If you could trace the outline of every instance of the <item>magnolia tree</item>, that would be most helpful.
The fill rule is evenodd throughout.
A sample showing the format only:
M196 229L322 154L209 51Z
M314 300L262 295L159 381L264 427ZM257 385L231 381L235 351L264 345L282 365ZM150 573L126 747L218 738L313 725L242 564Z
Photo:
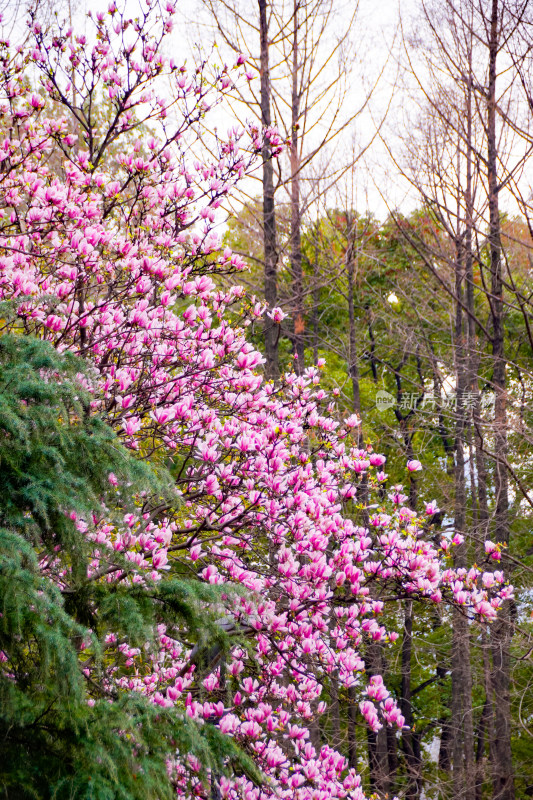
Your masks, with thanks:
M361 717L374 732L384 725L403 727L404 719L381 677L365 675L364 651L368 642L391 642L397 637L381 623L385 598L454 603L472 617L491 620L509 591L501 573L490 568L454 569L450 554L460 537L435 544L428 532L435 505L428 503L423 520L408 508L400 486L381 502L385 458L355 444L356 417L340 420L319 383L319 366L272 384L261 376L262 357L246 340L246 327L262 317L263 307L239 288L224 289L217 276L245 269L242 260L220 245L214 229L218 207L236 182L252 167L264 135L278 148L276 131L230 131L224 140L216 135L217 158L194 161L189 150L205 127L208 110L238 80L247 80L239 64L207 73L205 66L191 69L165 58L165 34L172 29L173 5L155 9L145 2L139 17L131 21L113 5L95 17L88 39L65 29L46 40L35 19L31 25L33 42L28 52L2 52L0 172L0 281L4 332L36 336L82 357L91 368L77 379L91 399L89 413L103 417L135 456L172 475L173 492L165 496L131 488L119 468L109 474L109 490L90 516L65 507L89 553L82 580L55 540L36 544L41 573L65 597L82 592L92 617L78 651L89 707L104 696L112 703L126 693L139 693L167 712L220 730L250 756L262 774L260 782L239 770L206 773L199 757L169 748L168 777L179 796L313 799L364 797L359 777L338 751L312 746L309 731L314 719L327 711L322 687L333 673L341 686L357 688ZM213 587L213 599L204 608L222 634L218 645L194 643L183 617L156 621L151 636L139 647L125 630L99 632L101 587L155 597L176 576ZM487 564L499 556L496 548L487 543ZM10 671L9 652L1 666Z

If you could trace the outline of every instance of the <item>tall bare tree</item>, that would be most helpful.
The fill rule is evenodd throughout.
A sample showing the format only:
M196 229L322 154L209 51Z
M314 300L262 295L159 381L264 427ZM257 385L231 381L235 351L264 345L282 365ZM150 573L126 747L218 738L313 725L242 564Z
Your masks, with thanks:
M517 138L521 112L516 102L519 77L509 57L511 44L520 36L527 3L513 0L452 0L434 4L423 0L415 34L409 38L406 53L414 80L431 124L425 124L422 139L413 137L408 175L450 240L447 253L433 243L426 251L426 264L452 298L455 306L454 366L457 401L455 433L455 529L468 538L472 531L475 537L464 545L473 551L476 537L488 535L507 547L510 537L509 453L508 440L509 364L505 328L506 311L517 302L512 295L513 276L505 280L501 197L522 171L531 147L527 137ZM478 717L478 755L486 745L487 718L492 719L490 756L494 799L514 800L511 742L510 669L511 607L508 603L490 631L491 675L486 701ZM475 768L474 737L475 712L472 707L469 627L460 615L455 614L452 655L452 725L454 740L452 755L453 797L480 796L482 777ZM490 421L480 415L480 369L494 397L494 414ZM493 500L489 505L487 487L487 459L491 462ZM455 280L444 281L443 260L454 273ZM469 394L473 401L467 410L463 400ZM469 498L466 481L470 471ZM460 553L458 567L466 556Z
M256 68L260 78L259 93L252 82L247 90L243 90L233 110L237 115L255 114L264 130L276 125L286 144L286 152L274 164L267 140L263 148L262 213L259 221L263 234L264 293L269 306L282 302L290 316L290 324L283 328L283 335L290 339L298 370L303 369L306 346L310 346L312 337L306 330L306 299L313 289L306 285L301 246L302 225L307 213L320 192L331 186L337 175L348 169L353 162L353 152L346 147L346 159L331 159L331 152L318 167L318 157L327 152L335 139L346 132L368 102L373 88L356 97L349 82L356 52L354 36L357 5L341 9L333 0L258 0L257 9L223 0L201 0L209 13L221 45L247 54L251 69ZM278 374L278 341L281 331L266 316L265 321L265 349L267 373L272 377ZM286 243L277 236L276 209L289 208L290 231ZM280 293L279 272L286 269L289 279L284 281L284 291ZM309 172L312 164L321 174L321 182Z
M277 305L277 278L278 252L276 234L275 194L274 185L274 167L269 139L265 136L262 151L263 166L262 185L263 204L262 219L264 262L264 295L270 309ZM269 49L269 29L267 0L258 0L260 52L260 97L261 123L263 130L271 129L272 125L271 100L271 83ZM264 317L265 333L266 376L275 380L279 375L278 345L279 339L279 330L266 312Z

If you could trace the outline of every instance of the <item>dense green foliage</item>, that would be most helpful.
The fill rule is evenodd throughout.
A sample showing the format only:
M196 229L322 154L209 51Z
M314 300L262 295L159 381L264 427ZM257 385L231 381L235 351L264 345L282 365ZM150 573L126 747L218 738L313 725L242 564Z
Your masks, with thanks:
M123 515L126 505L107 480L112 470L129 486L129 497L142 490L145 498L177 502L165 473L140 461L120 445L113 431L90 410L90 396L79 381L85 365L69 354L60 355L45 342L28 337L3 336L0 345L0 795L11 798L171 798L174 790L167 769L168 754L175 750L196 755L204 768L224 772L230 762L258 777L232 740L210 725L198 726L179 708L162 708L138 693L119 692L105 679L109 670L121 670L120 653L116 651L114 663L105 647L106 633L127 631L129 642L145 646L159 622L179 624L188 641L225 644L224 633L205 609L210 602L216 608L217 588L175 576L161 585L92 582L87 578L88 543L71 518L97 513L104 499L108 510ZM82 668L89 658L100 663L101 684L87 681ZM45 561L60 576L61 592L42 572Z

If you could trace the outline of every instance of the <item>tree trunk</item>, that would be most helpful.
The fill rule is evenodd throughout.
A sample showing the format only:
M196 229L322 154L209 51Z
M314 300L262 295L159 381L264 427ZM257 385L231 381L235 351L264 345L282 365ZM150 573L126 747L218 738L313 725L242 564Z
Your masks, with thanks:
M487 116L487 178L489 193L489 244L490 250L492 341L493 385L495 396L494 427L495 474L494 479L495 506L494 513L494 540L505 543L509 543L507 451L507 423L506 368L504 341L503 314L502 253L497 168L498 162L496 120L496 67L500 36L500 0L492 0L490 22ZM507 601L491 629L492 661L492 686L494 709L493 743L492 747L493 765L493 800L514 800L515 795L511 748L510 665L510 650L511 630L510 607Z
M347 238L348 244L346 254L346 266L348 290L349 336L349 376L352 384L353 404L353 408L360 417L361 411L359 377L359 373L356 344L357 340L355 322L355 300L354 285L355 267L356 261L355 257L357 236L357 221L349 211L346 218Z
M474 744L470 635L468 621L459 610L454 610L452 618L452 679L451 722L453 739L452 762L453 795L455 800L473 800L475 791ZM463 310L463 301L467 254L461 228L462 206L461 188L459 184L457 198L457 220L455 274L455 318L454 341L456 384L455 457L454 483L455 487L454 529L457 534L466 536L466 490L464 453L466 433L466 421L465 394L469 380L469 354L467 343L469 324ZM456 548L455 567L464 567L466 563L466 542ZM457 153L457 175L461 174L460 147L458 142ZM470 227L467 220L466 231Z
M263 175L263 231L264 253L264 295L269 308L277 306L277 267L278 259L276 237L276 224L274 186L274 171L269 140L265 137L262 149ZM271 98L267 6L267 0L258 0L259 12L261 81L260 91L261 121L263 130L271 127ZM278 344L279 334L279 327L265 312L264 321L264 335L265 343L266 373L268 379L276 380L279 376Z
M371 790L376 792L381 796L391 795L393 772L390 765L395 763L395 752L389 754L389 744L386 727L383 727L376 733L367 728L367 741L369 762L370 782ZM382 645L378 643L370 643L367 648L366 659L367 672L370 677L376 674L383 675L385 670Z
M290 203L291 209L290 232L290 259L293 299L293 334L294 354L296 359L295 370L298 374L302 374L305 364L305 338L304 293L301 242L300 174L299 144L300 100L299 73L299 33L298 14L300 7L300 0L294 0L293 13L292 84L291 109L291 137L290 152L291 184Z
M486 742L488 729L488 724L490 713L490 696L486 698L478 724L477 735L476 758L476 775L475 800L482 800L483 792L484 768Z
M408 781L404 796L409 800L415 800L419 797L422 786L421 781L421 763L417 751L413 726L414 719L412 705L412 670L411 666L413 633L413 600L406 600L404 606L404 622L401 657L401 688L400 707L407 729L402 732L402 746L404 751L407 769L407 775Z
M315 234L314 247L313 282L312 300L313 304L312 315L313 339L313 362L316 367L318 360L319 334L319 314L320 294L319 271L319 230L320 232L319 222L317 221Z
M332 748L339 751L341 746L341 732L340 709L339 687L338 674L336 669L331 674L330 678L331 694L331 710L332 732Z
M349 687L348 692L348 764L350 768L358 769L357 755L356 727L357 709L356 699L357 697L355 687Z

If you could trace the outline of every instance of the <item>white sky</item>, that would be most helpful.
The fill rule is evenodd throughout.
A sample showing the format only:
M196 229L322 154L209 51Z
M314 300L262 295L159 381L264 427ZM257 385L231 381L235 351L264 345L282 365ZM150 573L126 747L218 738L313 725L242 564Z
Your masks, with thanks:
M327 200L329 206L347 202L345 197L350 194L353 198L351 205L361 212L368 210L382 218L386 216L388 206L408 213L417 203L417 198L390 158L384 145L376 134L376 125L386 117L381 130L384 138L400 148L402 131L404 127L406 97L400 87L404 75L398 67L398 56L401 45L399 29L400 10L406 30L416 26L417 0L360 0L353 38L357 59L350 78L350 90L345 103L349 107L359 107L369 85L383 72L368 108L343 135L338 137L321 161L329 159L337 165L349 162L351 149L364 147L375 137L371 145L348 180L342 182L337 195L330 191ZM200 44L203 52L210 52L216 31L211 26L197 24L207 18L200 12L201 0L177 0L177 20L168 49L178 62L195 60L196 45ZM107 9L108 0L72 0L76 27L84 26L86 9ZM235 120L229 105L222 105L210 115L209 124L218 126L222 134ZM338 31L350 18L353 6L352 0L337 0L336 9ZM241 9L249 7L251 15L257 16L257 0L235 0ZM49 0L64 16L68 11L68 0ZM243 187L251 194L259 194L261 186L248 182ZM126 0L126 10L134 16L138 0ZM24 25L20 7L15 19L19 30ZM17 8L13 0L6 0L9 4L7 16ZM259 43L252 41L249 50L257 52ZM253 116L248 112L241 112L244 118ZM322 109L326 119L329 109ZM311 214L319 213L316 208Z

